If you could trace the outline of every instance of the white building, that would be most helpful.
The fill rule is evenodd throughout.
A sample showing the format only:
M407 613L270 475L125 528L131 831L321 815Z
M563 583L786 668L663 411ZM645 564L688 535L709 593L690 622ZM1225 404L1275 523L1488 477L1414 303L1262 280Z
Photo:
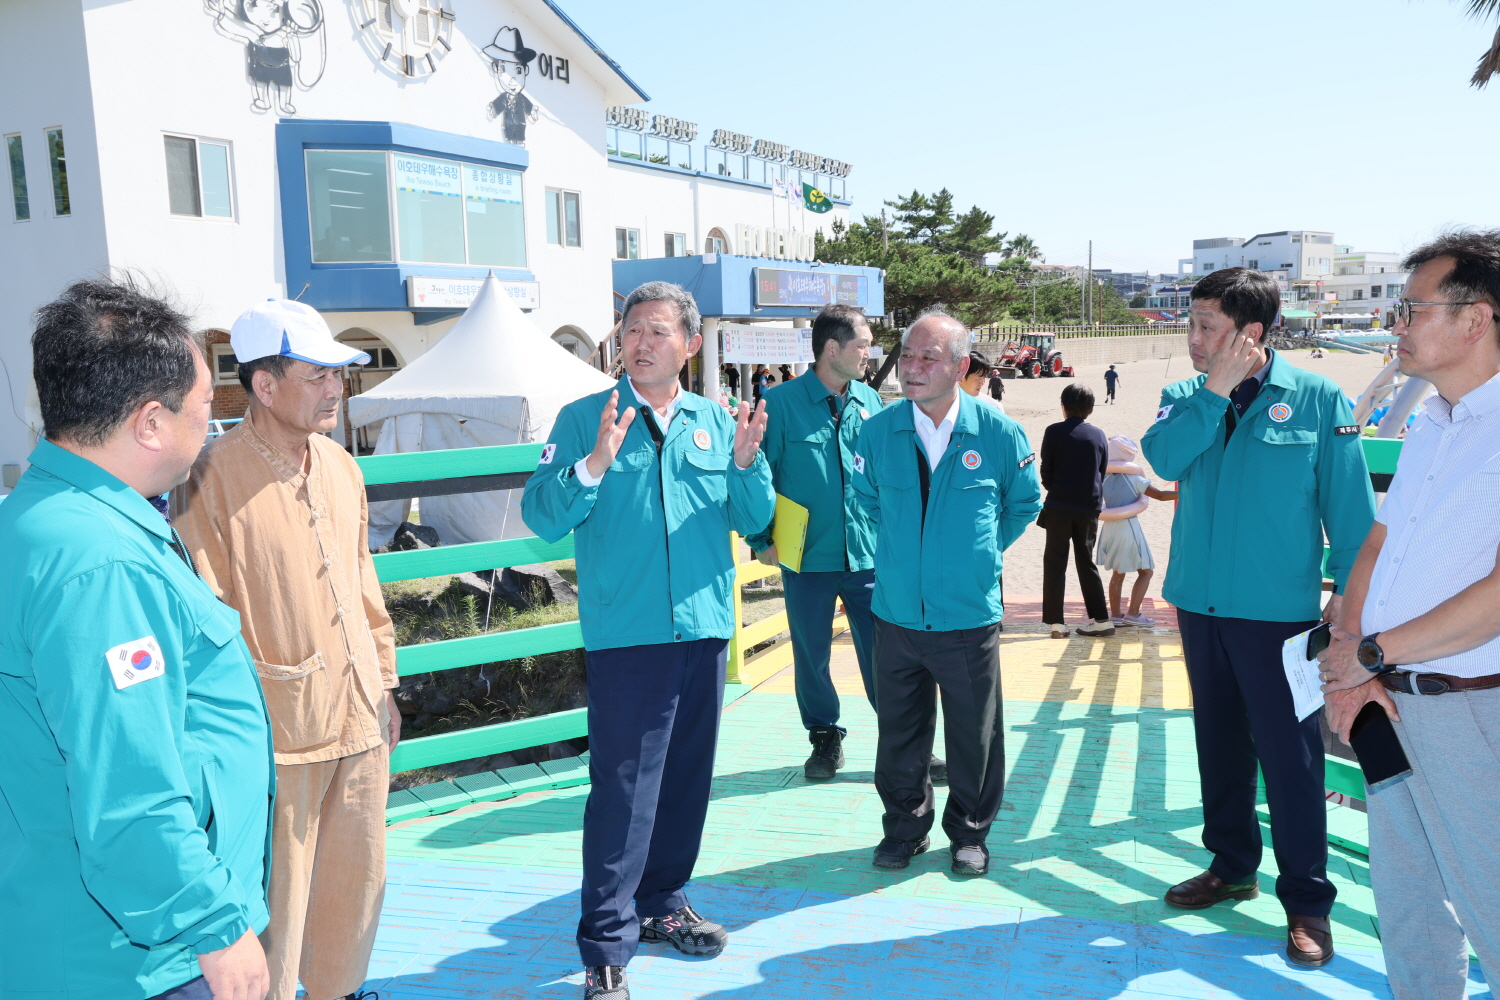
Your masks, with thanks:
M1335 250L1332 233L1313 231L1288 231L1257 234L1249 240L1227 237L1193 240L1193 257L1179 259L1179 273L1205 274L1222 268L1243 267L1270 273L1287 286L1302 280L1331 273Z
M551 0L304 0L245 6L233 0L119 0L106 4L0 2L0 31L8 56L0 65L0 139L5 143L7 203L0 207L0 346L14 419L0 423L0 465L23 464L41 423L30 387L30 316L72 280L91 274L129 269L167 290L210 336L218 378L215 416L237 417L245 406L224 332L245 306L268 295L298 298L324 313L335 333L374 354L371 370L353 374L350 391L366 389L437 342L491 270L543 330L589 354L615 323L613 262L618 249L644 258L721 249L753 252L784 260L802 258L804 236L847 214L842 163L765 143L737 151L728 132L695 146L656 115L648 128L624 130L643 142L633 162L618 124L606 131L607 112L648 98ZM820 215L789 207L777 187L804 180L822 185L830 210ZM676 141L684 160L653 164L650 141Z

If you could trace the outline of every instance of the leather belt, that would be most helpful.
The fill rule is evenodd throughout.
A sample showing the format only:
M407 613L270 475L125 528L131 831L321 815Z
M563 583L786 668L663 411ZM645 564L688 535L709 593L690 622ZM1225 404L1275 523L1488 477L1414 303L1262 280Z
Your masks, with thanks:
M1500 687L1500 673L1476 677L1458 677L1450 675L1399 670L1380 675L1378 679L1385 688L1396 693L1420 695L1438 695L1451 692L1479 690Z

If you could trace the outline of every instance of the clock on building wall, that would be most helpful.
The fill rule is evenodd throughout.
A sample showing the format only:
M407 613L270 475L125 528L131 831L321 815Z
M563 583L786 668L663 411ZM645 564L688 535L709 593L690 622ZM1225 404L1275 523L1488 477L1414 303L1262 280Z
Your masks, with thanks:
M452 47L451 39L455 17L446 0L351 0L363 14L360 25L367 41L382 64L408 77L431 75Z

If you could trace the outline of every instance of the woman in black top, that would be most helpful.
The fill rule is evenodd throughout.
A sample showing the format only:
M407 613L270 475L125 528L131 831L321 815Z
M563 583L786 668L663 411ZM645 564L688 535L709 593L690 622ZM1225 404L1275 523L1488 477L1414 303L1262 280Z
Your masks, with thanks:
M1070 543L1090 622L1077 628L1080 635L1103 636L1114 635L1103 586L1093 556L1099 513L1103 508L1102 483L1108 463L1108 441L1103 431L1086 421L1094 407L1094 393L1086 386L1075 382L1062 390L1061 401L1066 420L1046 427L1040 450L1040 477L1047 496L1037 522L1047 533L1043 562L1043 616L1054 638L1065 638L1069 633L1063 616L1068 553Z

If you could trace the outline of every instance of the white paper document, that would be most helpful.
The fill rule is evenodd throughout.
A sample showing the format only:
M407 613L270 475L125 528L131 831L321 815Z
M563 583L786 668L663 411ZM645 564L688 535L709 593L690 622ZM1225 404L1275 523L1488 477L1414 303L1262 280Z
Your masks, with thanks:
M1325 699L1321 689L1320 668L1318 659L1307 660L1305 656L1310 629L1284 641L1282 655L1284 669L1294 701L1294 708L1300 722L1324 705Z

